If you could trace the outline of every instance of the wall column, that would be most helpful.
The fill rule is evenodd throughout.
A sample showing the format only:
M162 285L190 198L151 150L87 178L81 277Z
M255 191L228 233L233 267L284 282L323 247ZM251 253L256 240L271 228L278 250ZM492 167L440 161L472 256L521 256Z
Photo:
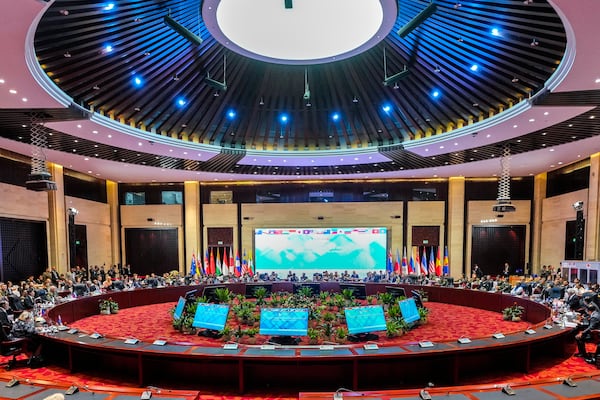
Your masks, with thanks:
M67 221L66 209L64 191L64 186L63 167L52 163L48 163L48 169L52 176L52 180L57 183L57 190L48 192L49 223L48 228L49 252L49 265L56 267L59 273L67 273L69 263Z
M121 244L120 235L119 201L118 190L118 184L113 181L106 181L107 199L110 211L110 222L111 244L111 265L113 265L121 263L121 259L120 242Z
M192 253L196 255L197 268L203 261L202 251L202 247L200 243L200 185L198 181L184 181L184 226L185 248L185 260L184 271L187 275L191 266L191 261Z
M532 239L532 245L531 256L529 274L539 274L541 270L541 254L542 222L543 201L546 197L547 179L547 173L542 173L534 176L534 188L532 208L533 206L533 217L531 225Z
M584 204L584 214L587 210L585 225L584 256L584 260L598 260L600 253L600 233L599 229L600 219L600 152L590 156L590 165L589 186L587 204Z
M465 223L465 177L449 177L448 196L448 208L447 212L448 218L447 224L448 236L448 255L449 259L450 275L455 278L460 278L465 269L464 264L464 251Z

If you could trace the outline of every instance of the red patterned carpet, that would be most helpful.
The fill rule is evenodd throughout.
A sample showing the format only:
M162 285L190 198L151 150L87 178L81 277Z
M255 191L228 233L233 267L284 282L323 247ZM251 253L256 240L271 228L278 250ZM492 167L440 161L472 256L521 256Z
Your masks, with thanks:
M488 337L497 332L509 333L526 330L527 322L510 322L502 320L501 314L468 307L429 302L425 305L430 309L429 319L427 323L398 338L390 339L381 334L380 341L381 345L406 343L422 340L430 340L436 342L455 339L460 336L479 337ZM97 315L80 320L70 325L84 332L99 332L106 336L126 338L134 337L144 341L152 341L158 338L166 339L171 343L220 346L222 342L191 335L183 335L172 328L170 311L175 303L165 303L122 310L117 315ZM533 381L544 378L561 377L578 374L594 374L598 372L595 367L587 364L580 358L571 357L559 362L554 359L540 365L529 374L517 373L510 373L500 377L498 375L480 376L464 384L475 384ZM35 369L22 368L11 371L4 376L14 376L20 379L40 380L50 382L69 382L76 385L89 388L110 386L125 387L130 386L117 377L104 377L100 378L80 373L71 374L66 370L51 366ZM252 393L245 397L225 393L201 395L203 399L226 399L230 400L252 398L298 398L294 393ZM259 337L257 342L267 339Z

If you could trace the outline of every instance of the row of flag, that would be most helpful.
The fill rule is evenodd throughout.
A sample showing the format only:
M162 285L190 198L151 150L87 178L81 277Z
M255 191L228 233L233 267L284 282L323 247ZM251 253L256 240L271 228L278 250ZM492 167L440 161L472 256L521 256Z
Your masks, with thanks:
M246 250L243 251L243 257L240 259L239 251L236 251L235 259L233 255L233 249L225 247L223 252L223 256L221 260L221 252L218 247L215 252L206 250L203 263L196 259L195 253L193 253L191 262L190 275L196 277L203 275L229 275L238 277L246 274L253 276L255 272L251 255L247 257ZM229 249L229 254L226 253Z
M427 254L427 250L424 245L420 256L419 247L412 246L410 260L407 256L407 249L405 246L402 259L397 248L395 261L391 251L389 251L386 269L388 273L395 272L402 275L421 275L438 276L449 275L449 265L448 250L446 246L444 249L444 254L442 259L441 251L441 247L437 247L437 254L434 250L434 246L430 246L430 254L428 259Z

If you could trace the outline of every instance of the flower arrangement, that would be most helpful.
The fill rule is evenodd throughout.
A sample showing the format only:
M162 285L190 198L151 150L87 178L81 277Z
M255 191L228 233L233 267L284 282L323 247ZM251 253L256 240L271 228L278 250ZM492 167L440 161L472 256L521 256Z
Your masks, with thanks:
M99 300L99 309L101 314L114 314L118 313L119 309L119 304L111 298L107 299L103 299Z
M507 307L502 311L503 317L504 320L508 320L517 322L521 320L521 317L524 311L524 307L523 307L519 305L518 306L516 302L512 305L508 307Z

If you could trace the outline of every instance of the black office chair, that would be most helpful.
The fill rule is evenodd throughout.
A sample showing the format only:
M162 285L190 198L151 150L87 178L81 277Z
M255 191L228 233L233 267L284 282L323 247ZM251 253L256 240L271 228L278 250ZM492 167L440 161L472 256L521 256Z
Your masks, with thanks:
M4 364L5 370L10 370L17 366L20 361L22 361L24 366L28 364L31 352L30 353L31 341L29 338L11 338L6 331L7 327L2 327L0 330L0 355L7 357L13 356ZM17 356L22 354L26 354L28 357L22 360L17 360Z

